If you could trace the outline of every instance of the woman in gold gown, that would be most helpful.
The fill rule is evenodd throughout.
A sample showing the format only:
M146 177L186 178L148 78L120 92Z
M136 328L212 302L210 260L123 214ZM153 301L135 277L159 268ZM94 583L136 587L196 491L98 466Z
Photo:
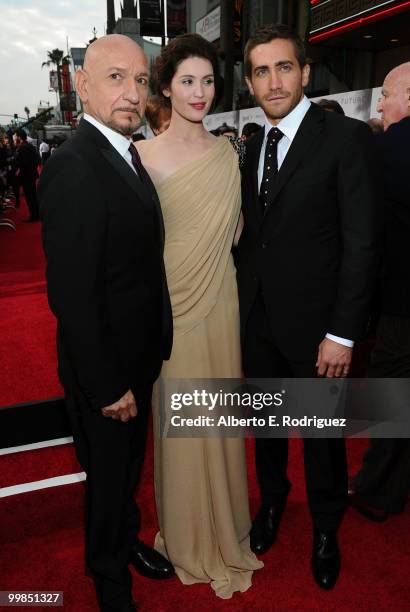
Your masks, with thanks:
M198 35L188 34L172 40L158 58L153 75L156 93L165 97L172 110L170 128L155 139L136 143L140 156L156 187L162 207L166 236L164 257L174 319L174 343L171 359L163 364L162 378L239 378L241 374L238 303L235 271L231 250L240 213L240 175L237 155L227 139L214 137L206 131L202 122L212 103L215 92L215 77L218 73L216 52L213 46ZM155 489L160 530L154 546L172 562L183 584L209 583L220 598L230 598L235 591L245 591L250 587L253 570L264 566L249 549L250 522L244 442L239 438L160 438L158 408L154 403Z

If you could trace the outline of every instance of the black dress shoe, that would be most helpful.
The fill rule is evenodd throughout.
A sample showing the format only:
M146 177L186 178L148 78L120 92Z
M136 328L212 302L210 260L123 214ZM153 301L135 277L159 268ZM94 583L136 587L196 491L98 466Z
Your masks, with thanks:
M340 554L337 539L336 531L328 532L322 532L315 530L313 538L313 548L311 562L311 567L316 583L323 589L329 590L333 588L339 575L340 569Z
M275 541L283 512L286 505L287 495L289 494L285 494L282 499L273 506L266 507L262 506L254 519L250 533L250 549L256 554L262 554L268 551Z
M349 504L357 510L361 514L368 519L375 522L381 523L385 521L388 517L388 512L374 507L369 503L367 501L363 496L352 489L349 493L348 500L349 498Z
M130 562L139 574L146 577L154 579L165 579L173 577L175 575L175 571L171 563L166 559L162 555L139 540L138 540L132 549L130 556Z

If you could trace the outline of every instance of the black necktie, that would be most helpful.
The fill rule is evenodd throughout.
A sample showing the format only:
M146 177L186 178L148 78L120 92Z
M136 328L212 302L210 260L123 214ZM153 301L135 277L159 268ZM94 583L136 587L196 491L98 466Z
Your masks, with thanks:
M142 167L142 163L138 152L134 145L131 143L128 150L130 151L133 166L139 178L143 181L143 177L144 175Z
M272 200L271 196L273 189L275 176L278 174L277 147L278 143L283 136L283 133L278 128L272 127L269 132L267 138L264 161L264 168L262 181L260 187L259 198L262 214L264 214Z

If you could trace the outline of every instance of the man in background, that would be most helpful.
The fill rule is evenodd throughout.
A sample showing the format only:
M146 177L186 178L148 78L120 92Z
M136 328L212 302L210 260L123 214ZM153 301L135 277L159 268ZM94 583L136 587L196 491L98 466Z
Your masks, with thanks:
M380 174L384 183L385 227L381 312L376 342L369 370L369 377L386 378L410 378L410 192L409 188L410 164L410 61L395 68L386 76L378 106L385 133L376 137L378 159L380 163ZM370 520L382 522L392 513L401 512L405 505L410 484L410 440L405 438L395 439L370 439L370 447L364 457L362 468L352 480L349 487L350 504Z
M341 105L335 100L334 100L323 98L317 102L317 105L329 112L334 112L344 116L346 114L345 113Z
M14 143L16 148L15 163L17 179L23 190L30 215L27 221L31 222L35 222L39 220L39 210L36 189L36 183L38 176L38 166L40 162L39 156L35 147L31 144L27 142L27 133L22 129L18 129L13 136Z
M249 140L254 134L258 133L260 129L262 129L261 125L254 122L249 122L245 124L244 124L242 129L241 138L243 140Z
M39 147L39 151L43 167L46 162L50 156L50 147L48 143L44 140L42 140Z

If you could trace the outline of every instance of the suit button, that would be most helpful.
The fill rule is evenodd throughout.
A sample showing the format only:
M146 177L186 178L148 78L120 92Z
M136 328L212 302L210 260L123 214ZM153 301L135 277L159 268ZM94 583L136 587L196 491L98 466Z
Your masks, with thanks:
M267 248L268 245L267 242L263 242L262 244L262 248L264 249Z

